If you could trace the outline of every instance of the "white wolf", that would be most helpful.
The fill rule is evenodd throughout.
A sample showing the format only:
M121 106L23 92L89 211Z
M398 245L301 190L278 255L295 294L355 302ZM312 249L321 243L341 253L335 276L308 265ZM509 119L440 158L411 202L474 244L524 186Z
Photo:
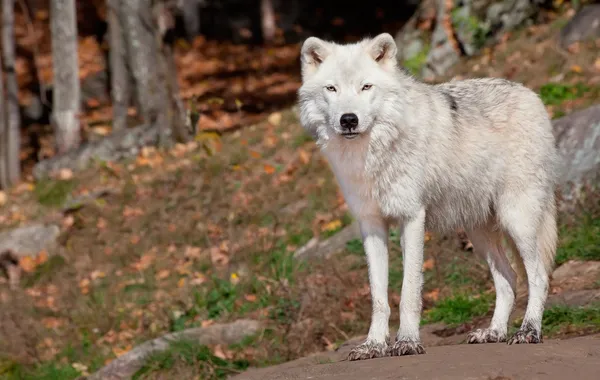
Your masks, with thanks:
M426 228L442 230L459 227L465 228L475 248L489 264L496 290L496 304L490 328L470 332L468 343L503 342L507 340L507 327L515 296L516 276L502 248L501 241L504 236L520 254L528 277L528 304L521 328L507 343L542 343L541 321L557 242L555 188L558 158L549 118L544 106L536 94L522 85L502 79L471 79L431 85L417 81L397 65L395 41L388 33L358 43L342 45L312 37L306 40L301 48L302 85L298 92L301 123L316 139L337 178L350 209L359 222L368 263L372 305L372 319L367 339L350 353L349 360L424 353L419 334L422 304L421 300L424 233ZM387 294L388 280L388 227L393 221L400 226L404 270L400 306L400 325L394 344L388 346L388 326L390 311Z

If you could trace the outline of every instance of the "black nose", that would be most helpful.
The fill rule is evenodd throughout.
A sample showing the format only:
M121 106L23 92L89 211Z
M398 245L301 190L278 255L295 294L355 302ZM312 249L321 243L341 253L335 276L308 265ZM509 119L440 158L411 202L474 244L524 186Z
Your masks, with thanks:
M358 118L356 114L352 113L346 113L341 116L340 120L340 124L342 128L346 130L350 130L355 129L358 125Z

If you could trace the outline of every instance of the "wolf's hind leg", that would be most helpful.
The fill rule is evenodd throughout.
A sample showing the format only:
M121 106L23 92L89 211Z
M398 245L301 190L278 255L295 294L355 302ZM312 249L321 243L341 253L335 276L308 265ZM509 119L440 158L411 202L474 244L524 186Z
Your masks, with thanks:
M473 331L468 334L467 339L467 343L488 343L505 342L507 338L507 334L508 320L514 304L516 289L516 274L512 268L506 255L501 245L502 232L495 230L493 224L490 223L484 227L473 230L468 232L469 238L473 244L475 250L487 263L490 269L494 283L496 294L496 299L493 317L489 328L485 329L478 329Z
M556 232L555 209L550 200L544 210L544 203L539 200L539 192L530 192L532 193L510 194L504 197L505 202L501 202L499 210L500 221L518 249L527 274L528 288L528 303L521 327L508 341L509 344L522 343L539 343L543 342L542 331L542 320L549 284L549 270L554 257L556 245Z
M366 341L353 349L348 356L348 360L360 360L386 356L388 348L387 341L389 333L389 323L390 309L388 300L388 227L386 223L378 218L369 218L360 221L360 226L367 258L369 274L369 278L372 302L372 316L370 328Z

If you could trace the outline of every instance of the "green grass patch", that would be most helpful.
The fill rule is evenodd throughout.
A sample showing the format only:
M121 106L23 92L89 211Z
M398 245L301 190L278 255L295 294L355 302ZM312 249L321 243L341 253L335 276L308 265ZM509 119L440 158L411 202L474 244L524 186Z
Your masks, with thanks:
M591 89L589 87L581 83L575 84L547 83L541 87L539 93L542 100L546 105L559 105L565 101L577 99L581 97Z
M481 317L487 314L493 301L492 297L485 295L481 295L478 297L471 297L460 294L452 297L446 298L437 303L434 308L425 313L423 320L423 324L439 322L442 322L448 325L458 325L469 321L477 317Z
M561 226L559 235L561 241L557 250L556 263L561 264L571 259L586 260L600 260L600 218L587 214L580 217L573 226Z
M37 182L34 189L34 194L39 203L45 206L59 206L63 205L67 198L77 185L76 181L72 180L42 180Z
M427 60L427 56L429 51L429 46L425 45L419 52L409 59L403 60L403 65L412 75L416 76L420 76L421 70L425 64Z
M555 306L545 310L544 312L542 325L544 330L547 334L551 334L559 332L562 329L566 327L589 328L596 328L600 329L600 305L593 305L591 306L577 307L559 306Z
M29 276L24 279L23 284L26 287L30 287L39 282L50 278L66 265L66 262L63 256L59 255L54 255L49 257L47 261L36 268L34 272Z
M70 365L59 363L53 361L41 364L32 368L31 367L27 368L17 363L8 363L5 365L0 364L0 378L7 380L69 380L78 378L81 374L81 373Z
M193 372L199 378L209 380L225 379L232 374L238 373L246 369L250 364L244 360L225 360L213 355L209 347L190 341L182 340L172 342L168 350L149 357L146 363L133 377L133 379L143 379L154 372L160 371L169 370L175 366L184 364L191 367L190 372Z

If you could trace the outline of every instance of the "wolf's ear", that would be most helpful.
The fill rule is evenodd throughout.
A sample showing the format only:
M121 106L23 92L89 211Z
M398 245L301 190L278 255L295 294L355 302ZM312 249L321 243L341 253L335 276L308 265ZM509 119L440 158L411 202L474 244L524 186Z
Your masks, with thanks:
M331 50L331 44L316 37L309 37L302 45L300 57L301 57L302 75L305 79L309 75L313 74L329 54Z
M390 63L395 66L396 62L397 48L394 38L390 34L386 33L382 33L377 36L371 40L368 44L368 52L375 61L383 65L384 64L389 65Z

